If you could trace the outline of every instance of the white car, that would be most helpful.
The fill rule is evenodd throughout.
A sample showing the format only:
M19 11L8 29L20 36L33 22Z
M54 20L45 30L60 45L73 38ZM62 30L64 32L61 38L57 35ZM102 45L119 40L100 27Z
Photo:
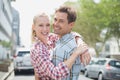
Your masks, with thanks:
M84 66L85 65L81 64L81 72L85 73L86 67L90 65L91 64L92 64L98 60L97 58L93 57L91 57L91 59L88 65Z
M18 48L14 57L14 69L16 73L16 71L27 70L33 70L33 67L31 63L30 54L30 50L25 48Z

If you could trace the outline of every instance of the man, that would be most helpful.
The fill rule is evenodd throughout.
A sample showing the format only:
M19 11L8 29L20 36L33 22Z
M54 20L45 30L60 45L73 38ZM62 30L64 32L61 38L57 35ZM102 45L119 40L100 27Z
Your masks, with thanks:
M73 34L72 35L71 31L74 25L76 18L76 13L74 9L70 7L65 6L61 6L60 8L56 10L54 17L53 27L54 31L54 33L58 35L59 36L59 40L56 43L55 47L53 51L53 57L52 62L55 63L53 64L57 66L59 62L61 62L67 60L70 56L71 54L77 46L81 46L82 47L81 50L85 50L83 52L76 60L70 71L70 73L67 77L62 79L63 80L78 80L79 75L80 71L81 63L85 64L85 65L89 63L90 59L90 54L88 52L88 48L84 41L80 38L82 37L77 37L75 38Z

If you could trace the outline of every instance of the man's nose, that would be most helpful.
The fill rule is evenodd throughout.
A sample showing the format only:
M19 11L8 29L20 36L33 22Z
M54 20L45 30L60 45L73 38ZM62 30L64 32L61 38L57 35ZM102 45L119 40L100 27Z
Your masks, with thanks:
M54 25L57 25L58 23L58 21L56 21L55 20Z

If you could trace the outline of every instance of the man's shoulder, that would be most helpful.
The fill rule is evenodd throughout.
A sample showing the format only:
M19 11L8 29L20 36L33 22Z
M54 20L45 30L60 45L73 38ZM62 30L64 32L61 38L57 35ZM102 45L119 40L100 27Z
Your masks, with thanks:
M63 47L66 51L70 51L77 47L77 46L76 42L74 38L68 40L64 43L63 44L64 46Z
M71 33L74 37L78 37L82 39L83 39L82 35L77 32L71 32Z

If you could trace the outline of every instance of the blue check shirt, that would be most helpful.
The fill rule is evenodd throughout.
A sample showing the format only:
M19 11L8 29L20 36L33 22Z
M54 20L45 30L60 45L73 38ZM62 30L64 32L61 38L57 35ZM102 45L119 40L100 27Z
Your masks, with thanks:
M55 47L53 51L53 57L52 62L55 63L53 64L57 66L59 63L64 61L68 59L74 50L77 46L75 38L72 34L73 33L70 33L63 36L63 37L58 40ZM80 57L78 57L73 65L71 70L70 71L69 75L65 78L61 79L64 80L78 80L79 75L80 71L81 64L80 59Z

